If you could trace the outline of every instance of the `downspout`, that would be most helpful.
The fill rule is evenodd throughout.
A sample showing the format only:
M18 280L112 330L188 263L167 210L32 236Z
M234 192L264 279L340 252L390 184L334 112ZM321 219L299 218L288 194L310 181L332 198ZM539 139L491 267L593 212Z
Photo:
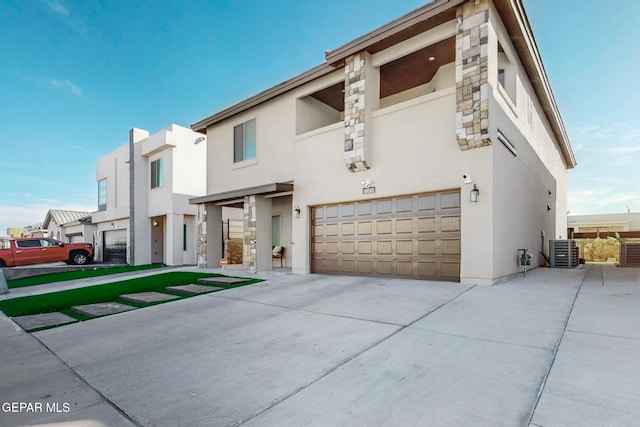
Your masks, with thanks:
M135 177L134 154L134 129L131 129L129 135L129 175L130 180L129 187L129 240L130 247L129 260L129 265L136 265L135 262Z

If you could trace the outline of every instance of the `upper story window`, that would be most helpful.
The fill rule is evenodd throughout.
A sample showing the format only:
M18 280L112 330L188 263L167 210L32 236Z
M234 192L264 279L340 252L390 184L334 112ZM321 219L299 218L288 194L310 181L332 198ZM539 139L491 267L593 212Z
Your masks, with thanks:
M240 162L245 160L254 159L256 156L256 120L254 119L234 127L234 163Z
M158 159L158 160L151 162L151 189L163 186L163 165L162 158Z
M98 181L98 211L105 211L107 207L107 178Z

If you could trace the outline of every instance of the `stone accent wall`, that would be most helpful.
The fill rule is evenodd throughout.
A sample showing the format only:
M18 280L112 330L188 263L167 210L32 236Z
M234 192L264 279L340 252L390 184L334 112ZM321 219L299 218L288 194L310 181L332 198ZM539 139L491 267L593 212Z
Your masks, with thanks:
M458 8L456 40L456 135L460 150L465 150L490 145L488 113L489 109L488 61L488 44L489 0L467 1L462 7Z
M243 264L243 239L230 239L226 241L226 257L228 264Z
M345 70L345 113L344 121L345 125L344 144L344 157L346 166L349 171L354 172L370 169L365 157L365 102L366 80L366 60L364 52L354 55L346 59Z
M198 207L197 222L198 220L197 239L197 261L198 267L203 268L207 268L207 209L205 204L199 204Z
M253 195L244 197L244 205L243 226L244 230L243 243L243 251L244 265L251 271L256 271L256 245L251 243L251 241L256 241L256 196Z

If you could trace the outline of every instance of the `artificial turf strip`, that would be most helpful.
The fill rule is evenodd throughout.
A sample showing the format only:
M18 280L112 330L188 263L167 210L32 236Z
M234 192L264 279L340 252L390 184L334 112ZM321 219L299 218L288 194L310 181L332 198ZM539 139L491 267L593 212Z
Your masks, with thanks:
M215 274L184 272L170 272L151 276L137 278L111 283L63 291L18 298L0 301L0 310L10 317L59 311L67 313L71 306L116 301L121 294L152 291L171 293L164 290L165 286L178 285L184 285L197 282L198 278L220 276ZM247 282L240 283L236 286L243 286L259 282L259 279L247 279Z
M51 273L16 279L7 281L7 284L10 289L31 286L45 284L56 282L88 278L121 273L153 269L165 267L163 264L152 264L148 265L98 268L87 266L87 269L55 273Z
M57 282L102 276L128 272L141 271L165 267L163 264L150 264L152 265L136 266L108 267L104 268L88 267L86 269L56 273L50 273L34 276L10 280L7 283L9 288L17 288L45 284Z

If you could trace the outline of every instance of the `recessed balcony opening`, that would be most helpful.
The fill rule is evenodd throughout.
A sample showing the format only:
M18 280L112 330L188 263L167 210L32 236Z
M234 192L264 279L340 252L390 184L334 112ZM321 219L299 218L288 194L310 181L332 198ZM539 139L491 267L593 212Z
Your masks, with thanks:
M340 122L344 120L344 101L345 81L340 82L296 100L296 134L298 135L336 123Z
M498 43L498 72L497 79L499 84L512 102L514 105L516 102L516 68L509 59L507 54L500 43Z
M455 36L444 40L424 48L398 59L380 66L380 108L382 108L402 102L449 87L455 87Z

